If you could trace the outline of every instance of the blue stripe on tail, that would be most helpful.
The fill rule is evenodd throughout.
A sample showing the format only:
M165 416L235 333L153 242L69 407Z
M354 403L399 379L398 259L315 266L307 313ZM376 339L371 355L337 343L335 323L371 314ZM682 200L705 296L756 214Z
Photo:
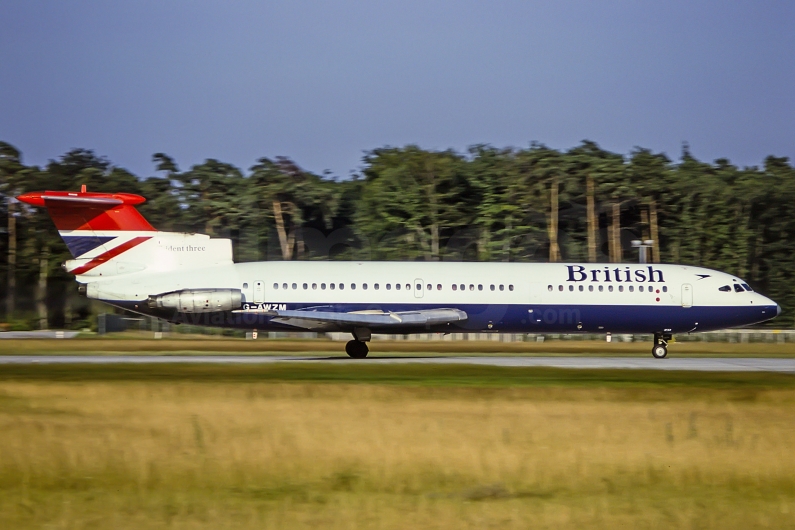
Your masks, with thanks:
M113 236L62 236L63 239L72 255L76 258L116 238Z

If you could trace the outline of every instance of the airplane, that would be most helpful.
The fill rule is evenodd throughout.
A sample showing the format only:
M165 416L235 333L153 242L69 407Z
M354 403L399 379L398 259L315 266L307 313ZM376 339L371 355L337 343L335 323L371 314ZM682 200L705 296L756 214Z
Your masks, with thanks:
M333 332L352 333L344 349L351 358L365 358L372 334L452 333L457 332L562 333L640 333L653 335L652 357L663 359L674 333L693 333L755 324L775 318L782 311L774 301L752 290L744 280L727 273L689 265L605 263L544 263L305 261L233 262L231 240L200 234L156 231L134 207L146 201L142 196L125 193L92 193L83 186L80 192L52 191L26 193L16 198L32 206L45 207L74 258L62 266L78 280L80 293L120 308L175 323L255 330Z

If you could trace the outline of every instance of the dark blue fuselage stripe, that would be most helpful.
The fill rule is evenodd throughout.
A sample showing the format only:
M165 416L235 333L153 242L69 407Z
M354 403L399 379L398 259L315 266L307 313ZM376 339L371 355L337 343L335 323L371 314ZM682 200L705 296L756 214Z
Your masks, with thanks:
M776 306L697 306L685 308L679 306L575 305L524 304L518 305L483 304L456 304L455 308L465 311L469 318L463 322L429 328L425 331L473 332L489 330L516 333L566 333L589 332L636 333L706 331L751 325L771 319L777 315ZM170 321L188 324L246 329L302 331L293 327L271 322L271 317L260 314L223 313L187 314L150 310L144 302L110 302L133 311L160 317ZM454 306L447 304L335 304L281 303L276 302L268 305L293 310L347 312L369 310L377 310L397 312ZM372 332L389 333L407 333L424 331L416 328L389 327L382 330L373 328Z

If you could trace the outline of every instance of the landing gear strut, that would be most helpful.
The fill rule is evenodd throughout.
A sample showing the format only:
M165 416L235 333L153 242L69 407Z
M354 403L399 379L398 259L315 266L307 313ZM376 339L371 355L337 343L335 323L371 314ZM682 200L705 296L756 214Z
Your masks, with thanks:
M661 359L665 358L668 354L667 349L668 341L672 339L670 334L654 333L654 345L652 349L652 354L654 358Z
M366 357L369 351L369 349L366 343L358 340L351 340L346 343L345 349L347 354L352 358L360 359Z

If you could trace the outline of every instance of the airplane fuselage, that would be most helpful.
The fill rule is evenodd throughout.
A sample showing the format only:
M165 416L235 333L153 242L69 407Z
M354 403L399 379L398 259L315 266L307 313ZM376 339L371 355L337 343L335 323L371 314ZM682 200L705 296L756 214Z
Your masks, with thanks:
M523 333L561 332L566 333L676 333L712 330L753 324L774 318L779 311L775 302L747 288L741 279L719 271L679 265L613 264L564 264L437 262L339 262L295 261L242 263L160 273L134 273L92 282L99 290L96 297L123 308L180 323L259 330L306 330L273 320L270 311L377 312L391 313L452 307L465 312L468 318L459 322L427 325L424 330L433 332L492 331ZM182 313L167 309L149 308L146 298L151 294L182 289L240 289L242 297L240 310L197 313ZM369 325L373 333L417 333L416 327L389 326L381 329Z

